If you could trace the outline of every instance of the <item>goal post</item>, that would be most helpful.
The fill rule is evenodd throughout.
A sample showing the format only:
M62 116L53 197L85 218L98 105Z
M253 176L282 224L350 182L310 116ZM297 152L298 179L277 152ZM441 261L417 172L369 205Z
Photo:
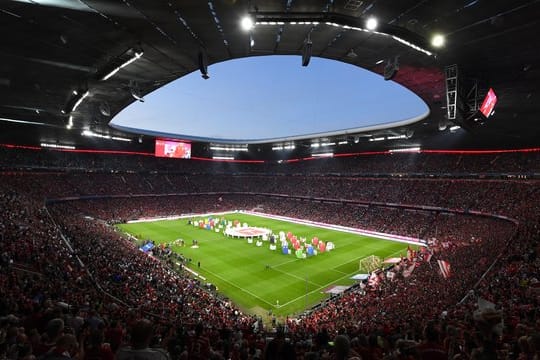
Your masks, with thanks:
M359 271L362 271L366 273L371 273L371 272L380 268L382 264L382 259L379 257L375 255L370 255L370 256L363 258L359 260Z

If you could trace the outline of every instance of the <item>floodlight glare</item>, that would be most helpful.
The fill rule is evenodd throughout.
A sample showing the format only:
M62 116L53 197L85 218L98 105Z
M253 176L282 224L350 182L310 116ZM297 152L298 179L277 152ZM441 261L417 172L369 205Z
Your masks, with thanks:
M73 126L73 116L70 115L68 121L67 125L66 126L66 127L69 131Z
M135 52L134 56L119 66L115 68L107 74L100 79L103 81L107 80L113 76L121 69L127 66L142 57L144 53L143 51L137 52L135 50Z
M445 39L443 35L439 34L435 34L433 37L431 42L432 46L433 46L438 48L443 46L445 42Z
M367 30L368 30L372 31L376 29L378 25L378 21L376 18L372 17L370 17L366 22L366 26Z
M241 26L243 30L247 31L251 30L254 26L254 22L252 18L249 16L245 16L241 21Z

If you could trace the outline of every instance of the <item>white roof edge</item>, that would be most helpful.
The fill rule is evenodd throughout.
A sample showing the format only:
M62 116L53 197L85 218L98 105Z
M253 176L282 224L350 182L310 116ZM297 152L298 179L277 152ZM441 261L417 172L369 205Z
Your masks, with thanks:
M109 126L118 130L139 135L143 135L166 138L184 140L230 144L258 144L284 142L322 137L328 137L374 131L379 130L383 130L412 124L422 120L428 117L430 113L429 106L425 112L417 116L407 119L386 123L367 126L356 128L346 129L317 133L284 137L257 139L228 139L193 136L182 134L176 134L130 127L116 124L109 122Z

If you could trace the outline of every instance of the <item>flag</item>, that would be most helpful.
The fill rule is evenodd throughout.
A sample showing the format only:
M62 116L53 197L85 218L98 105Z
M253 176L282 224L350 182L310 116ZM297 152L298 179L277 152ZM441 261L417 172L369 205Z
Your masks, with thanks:
M477 301L478 307L479 310L482 311L488 309L495 309L495 304L481 297L479 297Z
M412 274L416 267L416 263L414 263L411 265L403 271L403 276L406 278L412 275Z
M384 280L385 276L384 277L384 272L380 271L379 273L375 272L372 272L368 280L368 285L374 288L378 288L381 281Z
M414 255L413 250L410 246L411 245L408 245L407 252L407 259L411 262Z
M429 263L433 255L429 250L424 256L425 261Z
M449 262L442 260L437 260L439 266L441 271L442 276L446 279L450 277L451 275L451 266Z

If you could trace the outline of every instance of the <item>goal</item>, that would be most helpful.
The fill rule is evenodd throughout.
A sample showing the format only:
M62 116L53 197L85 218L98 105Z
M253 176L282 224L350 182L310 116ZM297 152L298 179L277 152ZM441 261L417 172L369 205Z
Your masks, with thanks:
M371 255L369 256L359 260L359 270L364 272L366 273L370 273L375 270L379 269L382 264L382 260L379 256Z

